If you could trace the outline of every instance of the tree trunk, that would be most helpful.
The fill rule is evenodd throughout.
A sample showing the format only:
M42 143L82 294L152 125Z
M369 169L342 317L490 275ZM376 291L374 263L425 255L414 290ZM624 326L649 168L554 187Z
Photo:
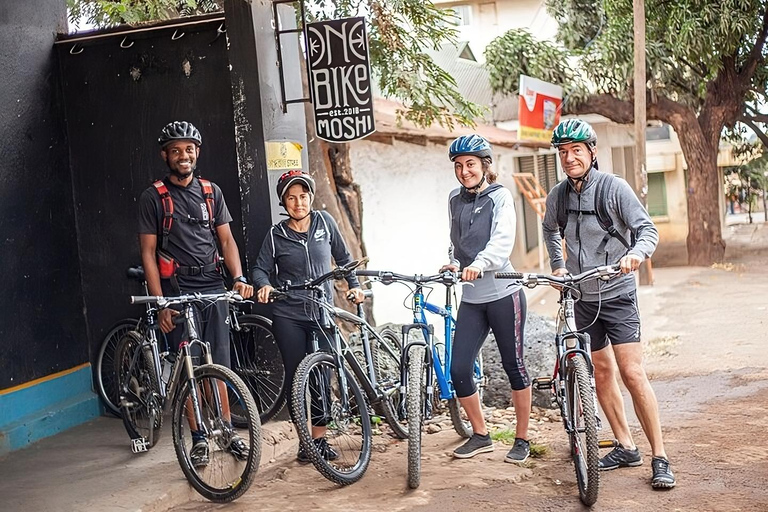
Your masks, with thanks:
M719 192L717 162L718 147L710 147L700 130L691 127L691 129L679 130L678 134L688 168L687 193L687 205L689 232L687 238L688 264L696 266L709 266L714 263L723 261L725 250L725 243L722 237L722 232L719 208Z
M311 103L305 103L305 111L308 147L308 169L316 182L317 190L313 205L314 209L327 211L336 221L353 259L361 259L367 255L362 236L362 201L359 186L353 181L350 162L349 148L348 144L329 143L317 137L314 124L314 113ZM345 281L335 282L335 305L356 313L356 308L345 299L347 285ZM370 301L365 301L367 319L373 323Z

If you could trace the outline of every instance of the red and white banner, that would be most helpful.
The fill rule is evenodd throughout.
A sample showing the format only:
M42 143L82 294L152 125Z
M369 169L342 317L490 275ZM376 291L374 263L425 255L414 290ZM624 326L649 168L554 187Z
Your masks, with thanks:
M550 143L553 128L558 124L561 112L562 96L562 87L527 76L521 74L520 79L519 106L519 120L518 139L524 141Z

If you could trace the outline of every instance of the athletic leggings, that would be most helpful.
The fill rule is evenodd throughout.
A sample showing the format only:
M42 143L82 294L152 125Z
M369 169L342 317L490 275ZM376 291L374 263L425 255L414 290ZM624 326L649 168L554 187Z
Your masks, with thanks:
M488 303L478 304L460 302L452 351L451 376L456 393L461 399L472 395L477 391L473 376L474 363L490 330L493 331L500 353L503 367L508 376L512 390L522 390L530 386L531 381L524 364L523 355L523 340L526 315L526 299L522 289L508 296Z
M299 365L306 355L313 351L312 340L315 332L319 347L326 350L330 348L328 339L331 333L324 332L315 322L308 320L298 320L280 316L273 317L272 331L282 356L285 370L285 383L287 387L289 400L295 374ZM312 426L325 426L330 420L328 388L330 381L330 372L323 372L322 376L311 374L311 389L322 391L318 393L312 393L311 403ZM302 419L291 418L295 421L306 421L306 418ZM318 379L322 379L322 386Z

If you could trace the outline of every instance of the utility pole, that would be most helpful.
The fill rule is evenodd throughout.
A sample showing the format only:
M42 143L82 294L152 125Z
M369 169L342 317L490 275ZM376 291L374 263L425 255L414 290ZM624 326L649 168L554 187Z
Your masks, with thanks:
M647 209L647 196L646 149L646 72L645 39L646 35L645 24L645 11L644 0L633 0L634 36L634 124L635 146L635 158L634 179L636 192L643 206ZM641 266L639 276L641 285L648 285L653 284L653 278L651 260L647 259Z

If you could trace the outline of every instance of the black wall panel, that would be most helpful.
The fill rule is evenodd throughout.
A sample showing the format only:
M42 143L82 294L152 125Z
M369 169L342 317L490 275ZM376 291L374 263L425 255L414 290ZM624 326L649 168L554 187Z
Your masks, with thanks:
M214 19L201 24L164 28L79 42L59 44L70 149L84 298L92 355L109 326L122 317L141 315L141 307L128 305L128 295L142 293L139 285L125 279L125 268L140 263L137 238L137 198L154 180L165 176L167 168L161 158L157 138L162 127L171 120L189 120L200 129L203 139L197 173L215 182L221 187L234 221L231 226L242 252L242 217L235 145L232 99L225 36L218 31L223 21Z
M72 183L69 168L57 58L53 45L57 34L65 25L65 2L61 0L4 1L0 2L0 129L0 260L3 284L0 294L0 390L86 362L88 358L76 238L76 225L72 199Z

